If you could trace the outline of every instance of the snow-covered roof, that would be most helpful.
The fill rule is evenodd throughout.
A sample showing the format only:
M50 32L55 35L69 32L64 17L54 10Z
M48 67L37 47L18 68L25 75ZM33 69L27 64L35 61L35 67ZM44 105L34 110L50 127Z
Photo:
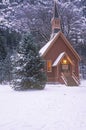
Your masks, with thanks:
M72 46L64 35L60 30L57 34L56 32L56 35L45 45L41 48L39 52L40 56L42 56L46 55L46 54L50 48L51 46L52 48L52 44L53 45L55 40L60 36L61 36L61 37L64 41L64 42L73 53L76 57L79 61L80 60L80 56L78 54Z
M52 66L53 66L53 67L57 65L62 58L64 56L65 52L64 52L60 53L60 54L55 61Z
M40 56L42 56L50 46L56 37L57 37L58 33L50 40L50 41L41 48L39 52Z

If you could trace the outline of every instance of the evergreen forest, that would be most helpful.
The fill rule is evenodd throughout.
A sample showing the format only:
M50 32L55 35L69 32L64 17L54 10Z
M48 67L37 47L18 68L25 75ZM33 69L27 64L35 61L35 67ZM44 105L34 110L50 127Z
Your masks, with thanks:
M34 43L38 46L38 50L49 41L51 33L51 19L53 14L53 10L54 0L9 0L9 2L5 3L3 3L3 1L4 0L0 1L0 83L3 83L8 82L12 80L12 69L14 61L12 61L12 55L14 58L16 53L16 56L18 51L19 53L19 47L21 42L20 42L23 36L28 33L32 36L32 39L34 39ZM61 21L61 29L62 31L75 49L79 54L81 58L80 66L80 70L81 76L82 78L86 79L86 1L84 0L58 0L58 9Z

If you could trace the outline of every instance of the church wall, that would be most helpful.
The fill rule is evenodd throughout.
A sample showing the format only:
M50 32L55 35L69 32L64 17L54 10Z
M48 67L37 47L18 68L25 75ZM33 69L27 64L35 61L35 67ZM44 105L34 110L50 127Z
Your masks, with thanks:
M59 55L60 53L64 52L68 53L67 54L74 63L75 65L75 75L79 78L78 72L79 74L78 69L78 61L75 56L71 50L72 49L68 49L70 48L65 44L63 39L60 37L55 41L55 42L51 48L49 50L44 58L46 60L52 60L52 65L53 63ZM52 77L53 78L54 77L53 81L54 80L58 79L57 80L57 81L62 79L60 77L60 72L57 76L58 71L57 73L57 69L56 71L55 68L52 68L52 72L47 72L48 77ZM59 74L59 78L58 76Z

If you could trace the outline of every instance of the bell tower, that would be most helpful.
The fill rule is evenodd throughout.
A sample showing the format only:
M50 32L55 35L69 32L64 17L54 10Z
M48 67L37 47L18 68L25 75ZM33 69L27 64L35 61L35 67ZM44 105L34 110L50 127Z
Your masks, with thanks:
M51 19L52 31L52 36L50 37L52 37L61 30L60 21L58 10L57 6L57 2L58 1L54 0L54 5L53 14L53 18Z

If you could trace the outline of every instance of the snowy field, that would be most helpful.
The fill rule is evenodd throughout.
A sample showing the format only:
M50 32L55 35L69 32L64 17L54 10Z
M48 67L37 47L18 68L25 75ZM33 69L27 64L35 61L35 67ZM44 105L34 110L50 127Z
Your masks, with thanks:
M8 86L0 86L0 130L86 130L86 81L82 81L80 87L66 87L63 85L46 85L46 88L43 90L31 90L23 92L17 92L13 90Z

